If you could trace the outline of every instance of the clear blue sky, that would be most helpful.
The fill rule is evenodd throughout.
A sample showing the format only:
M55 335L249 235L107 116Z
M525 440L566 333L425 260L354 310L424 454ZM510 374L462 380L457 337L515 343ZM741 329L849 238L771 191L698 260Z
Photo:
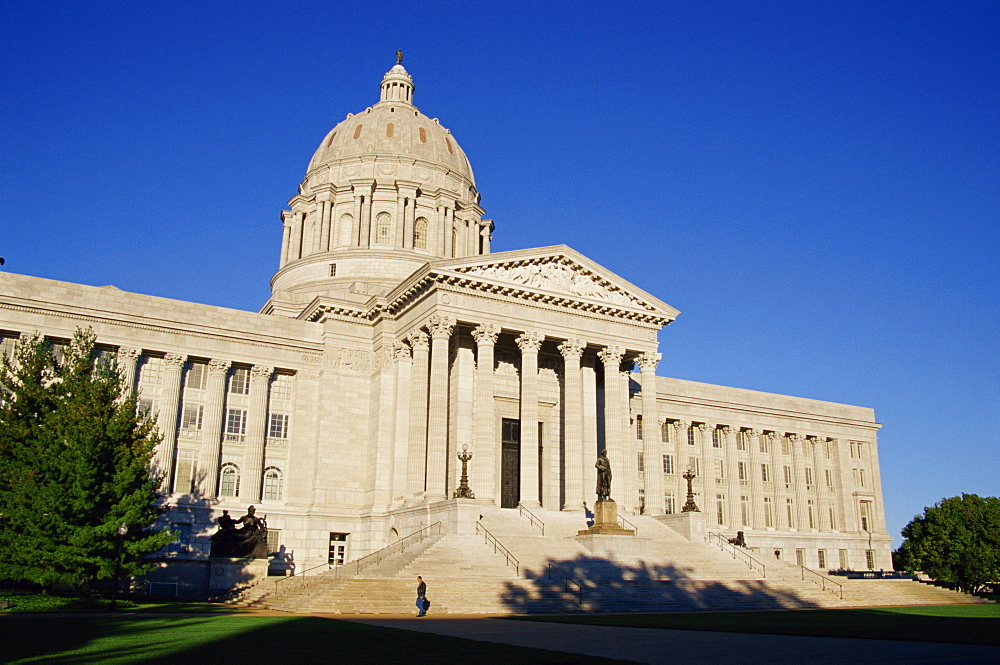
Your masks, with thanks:
M7 271L250 310L264 303L280 247L279 211L294 193L312 153L332 125L378 100L378 83L400 47L416 84L415 103L450 129L470 157L499 250L565 243L683 311L661 335L662 375L874 407L879 421L884 492L891 535L928 504L959 493L1000 494L1000 270L1000 83L1000 2L633 2L438 3L230 2L222 3L34 2L0 4L0 250Z

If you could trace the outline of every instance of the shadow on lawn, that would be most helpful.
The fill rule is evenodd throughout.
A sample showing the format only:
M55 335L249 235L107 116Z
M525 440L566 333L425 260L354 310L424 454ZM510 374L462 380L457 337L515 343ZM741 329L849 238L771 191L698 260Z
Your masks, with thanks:
M718 610L814 608L818 605L791 592L768 586L764 581L753 580L722 582L691 579L690 570L674 566L660 566L641 563L634 566L623 565L601 557L581 555L575 558L563 560L549 559L546 567L538 570L524 569L523 580L507 583L502 598L507 607L514 613L648 612ZM566 582L567 577L579 583Z

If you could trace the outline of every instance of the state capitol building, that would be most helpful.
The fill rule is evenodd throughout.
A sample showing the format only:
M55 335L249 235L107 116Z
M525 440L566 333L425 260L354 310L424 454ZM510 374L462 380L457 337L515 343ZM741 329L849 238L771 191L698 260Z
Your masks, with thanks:
M396 64L382 78L379 102L345 118L323 137L274 235L278 267L271 280L271 297L255 313L6 273L0 275L0 340L6 346L20 335L38 332L59 345L81 327L93 327L100 347L115 354L142 407L156 413L164 437L155 459L169 508L160 526L176 530L179 540L161 554L160 579L173 579L190 592L209 559L209 539L223 510L240 516L251 503L267 518L272 572L352 561L437 522L449 533L471 533L478 518L522 506L536 516L579 517L581 530L594 503L597 453L606 449L613 473L612 496L622 517L636 525L649 518L676 527L688 494L687 470L703 530L685 522L677 531L692 539L741 531L760 557L783 559L817 569L891 569L890 540L885 528L874 411L866 408L657 376L661 332L680 312L565 245L491 253L494 224L485 215L469 161L452 132L414 107L414 84L402 64ZM471 454L466 470L473 498L457 498L464 450Z

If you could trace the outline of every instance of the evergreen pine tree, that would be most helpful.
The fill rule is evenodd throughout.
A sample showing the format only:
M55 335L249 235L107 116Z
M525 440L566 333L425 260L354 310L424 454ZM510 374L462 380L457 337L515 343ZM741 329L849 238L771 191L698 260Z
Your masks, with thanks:
M44 585L61 584L86 586L90 581L114 576L121 523L128 525L121 571L125 575L138 573L150 566L142 559L174 539L170 532L150 529L160 512L155 505L158 482L149 469L159 437L154 423L138 414L135 396L128 395L116 364L95 354L93 331L78 331L60 361L53 356L51 346L35 336L18 341L12 362L5 359L0 373L0 578L32 581Z

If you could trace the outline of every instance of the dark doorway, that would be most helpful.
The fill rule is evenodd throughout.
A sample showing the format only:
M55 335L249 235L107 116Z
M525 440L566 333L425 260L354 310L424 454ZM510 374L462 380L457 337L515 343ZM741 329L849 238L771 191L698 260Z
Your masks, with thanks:
M501 508L517 508L520 498L520 421L516 419L504 419L502 421L502 431L501 440L502 448L501 471Z

